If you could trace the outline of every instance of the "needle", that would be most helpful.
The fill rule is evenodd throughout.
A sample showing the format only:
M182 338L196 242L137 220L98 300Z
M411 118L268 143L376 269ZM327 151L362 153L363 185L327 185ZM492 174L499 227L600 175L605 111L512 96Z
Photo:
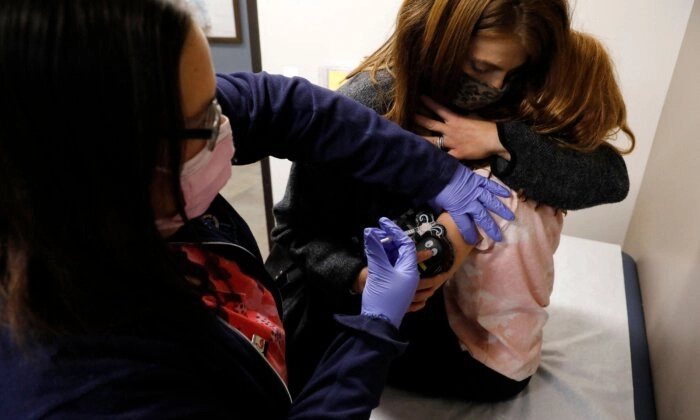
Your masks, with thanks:
M386 237L381 239L380 242L380 243L384 244L389 243L394 240L392 236L388 236ZM410 237L412 235L416 232L416 228L405 231L403 232Z

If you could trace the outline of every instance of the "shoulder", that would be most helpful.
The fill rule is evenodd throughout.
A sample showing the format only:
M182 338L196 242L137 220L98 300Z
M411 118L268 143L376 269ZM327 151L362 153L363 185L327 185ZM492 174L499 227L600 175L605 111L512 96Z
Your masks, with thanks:
M374 110L379 113L384 113L388 110L391 100L393 92L394 78L387 70L378 70L373 81L370 71L364 71L357 74L350 79L338 89L338 92L353 99Z

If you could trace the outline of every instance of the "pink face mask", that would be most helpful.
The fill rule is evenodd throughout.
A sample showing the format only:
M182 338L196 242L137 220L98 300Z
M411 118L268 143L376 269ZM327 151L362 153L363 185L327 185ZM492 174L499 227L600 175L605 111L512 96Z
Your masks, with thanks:
M185 203L185 212L188 218L192 219L202 215L206 210L219 192L231 177L232 169L231 161L235 151L231 126L227 117L222 116L223 120L220 126L215 146L212 150L203 149L193 157L184 163L180 176L180 181ZM180 214L173 217L157 219L155 224L159 230L174 230L182 226L184 222Z

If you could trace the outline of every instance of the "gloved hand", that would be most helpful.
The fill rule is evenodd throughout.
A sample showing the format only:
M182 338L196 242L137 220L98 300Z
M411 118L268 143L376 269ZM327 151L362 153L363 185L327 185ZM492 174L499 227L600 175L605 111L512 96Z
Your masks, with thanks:
M381 218L379 222L380 228L367 228L364 232L365 247L368 263L368 277L362 295L361 313L365 315L382 317L388 319L391 324L398 328L415 294L419 279L415 244L395 223L386 218ZM392 237L390 242L383 244L379 241L387 237Z
M477 240L477 233L474 222L481 227L486 234L496 241L500 241L502 237L499 228L487 210L491 211L507 220L514 220L514 215L496 196L506 197L510 196L510 192L498 183L481 176L460 165L448 185L435 197L428 202L438 214L443 210L447 211L454 220L466 242L473 245Z

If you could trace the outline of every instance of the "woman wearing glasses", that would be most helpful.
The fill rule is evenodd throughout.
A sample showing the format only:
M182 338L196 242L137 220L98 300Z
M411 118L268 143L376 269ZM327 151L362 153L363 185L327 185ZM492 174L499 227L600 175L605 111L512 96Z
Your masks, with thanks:
M414 194L449 209L468 231L471 212L489 209L510 218L493 194L504 194L499 186L463 168L430 145L353 102L302 81L267 75L240 74L214 77L207 41L188 15L170 0L7 0L0 3L0 194L0 418L205 418L366 417L378 402L388 361L404 348L396 333L418 282L414 244L387 219L365 234L369 272L360 314L337 318L342 330L319 370L299 397L292 401L286 388L285 337L281 324L278 294L268 277L248 226L217 192L230 177L231 161L242 165L269 155L301 160L332 161L359 179ZM409 172L411 160L427 160L435 171L421 174ZM444 194L470 197L459 203L444 203ZM407 145L399 157L390 146L402 141ZM482 226L496 236L498 228L484 220Z

